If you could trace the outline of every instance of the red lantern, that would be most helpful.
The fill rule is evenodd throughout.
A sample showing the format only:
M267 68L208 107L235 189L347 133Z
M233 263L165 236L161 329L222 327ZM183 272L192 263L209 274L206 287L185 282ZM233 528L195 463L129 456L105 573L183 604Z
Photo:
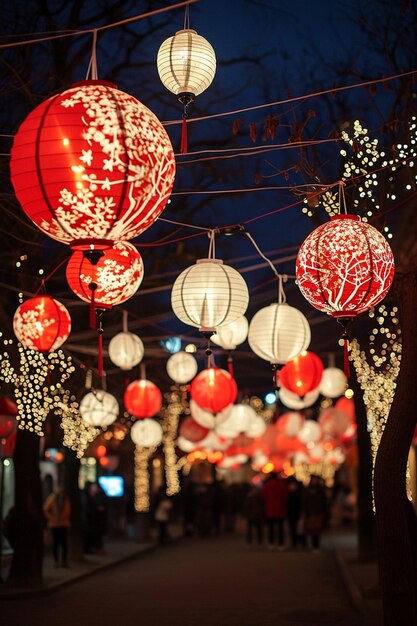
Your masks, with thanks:
M203 440L209 433L209 429L202 426L195 421L191 416L182 421L179 428L179 434L184 437L189 441L193 443L199 442Z
M355 215L336 215L327 223L317 228L306 238L299 251L296 263L296 279L302 293L311 305L319 310L340 318L351 318L377 305L389 291L394 277L394 260L392 252L387 242L381 233Z
M225 370L215 367L211 367L201 371L192 382L190 392L191 398L202 408L213 413L218 413L236 400L237 396L237 386L233 377Z
M15 424L15 420L13 418L5 416L0 416L0 440L6 439L10 436L14 429Z
M301 398L302 398L309 392L315 389L319 386L324 367L322 362L318 356L311 352L304 352L286 364L279 372L279 380L281 385L286 389L294 393Z
M126 410L133 416L137 418L148 418L153 416L160 411L162 404L162 396L158 387L151 381L144 379L136 380L129 384L124 393L124 402Z
M111 83L100 81L84 81L63 92L48 99L33 110L19 128L14 140L10 165L14 189L24 211L41 230L51 237L76 248L107 247L112 241L131 239L146 230L157 218L164 208L172 189L175 173L175 162L171 144L165 129L153 113L133 97L119 90Z
M93 302L96 307L107 308L124 302L133 296L139 287L143 279L143 262L139 253L133 245L128 242L116 242L112 247L104 250L97 263L93 264L80 249L73 253L67 265L66 275L69 286L76 295L86 302Z
M71 330L71 318L66 308L61 303L49 296L44 295L33 297L19 306L15 313L13 320L13 328L16 336L23 346L27 348L44 352L58 349L67 339Z

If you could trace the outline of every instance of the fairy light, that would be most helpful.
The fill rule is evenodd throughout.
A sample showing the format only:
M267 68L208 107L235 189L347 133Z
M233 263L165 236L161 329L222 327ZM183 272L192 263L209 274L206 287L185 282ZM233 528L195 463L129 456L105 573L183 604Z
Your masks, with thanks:
M82 458L86 449L91 442L100 434L100 430L88 424L81 417L79 410L79 405L74 395L70 395L70 391L65 391L62 399L61 414L62 416L60 425L64 432L63 445L74 451L78 458Z
M177 494L180 490L180 484L178 474L178 458L175 451L175 443L178 433L178 427L180 415L184 412L185 404L188 407L185 394L181 394L181 388L175 384L172 391L165 395L166 405L161 412L163 419L162 426L164 434L163 439L163 446L165 463L166 492L168 496Z
M150 484L149 461L150 457L154 454L156 447L145 448L141 446L135 446L134 460L135 464L135 510L138 512L148 512L150 507L150 503L149 488Z
M49 413L54 412L58 415L62 415L62 402L65 406L66 393L63 384L75 370L71 357L65 355L63 351L59 350L45 354L34 350L27 350L18 342L19 361L20 365L17 372L12 364L7 351L0 355L0 379L6 383L13 385L18 412L16 417L19 429L26 429L44 437L43 425ZM58 381L50 385L49 380L54 374ZM13 340L5 340L3 344L8 345L12 344Z

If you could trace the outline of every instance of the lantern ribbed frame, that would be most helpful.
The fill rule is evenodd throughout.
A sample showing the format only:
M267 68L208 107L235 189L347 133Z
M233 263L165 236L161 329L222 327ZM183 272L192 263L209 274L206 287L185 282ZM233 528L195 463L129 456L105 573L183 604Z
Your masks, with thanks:
M359 215L335 215L330 221L314 230L301 245L296 262L296 279L302 294L313 307L336 317L350 318L375 306L385 297L391 287L395 271L393 254L389 245L383 235L368 223L360 221Z
M105 248L111 241L131 239L146 230L157 218L164 208L172 190L175 174L175 160L170 140L162 124L150 110L132 96L119 90L111 83L93 80L81 82L40 104L26 118L16 133L11 154L11 176L16 195L25 213L42 231L56 240L87 250L92 245Z
M236 382L232 376L226 371L217 367L211 367L201 371L194 379L191 385L190 394L192 399L202 408L213 413L218 413L224 409L229 405L235 402L238 392Z
M141 446L147 448L157 446L162 442L163 432L161 425L156 420L148 418L144 418L135 422L132 426L130 433L131 438L135 445Z
M106 249L96 264L92 264L89 259L85 257L83 251L79 250L74 251L68 262L66 270L66 277L69 286L76 295L84 301L90 303L92 299L92 291L89 285L93 283L97 285L94 294L94 302L96 307L106 308L123 303L129 299L135 294L142 282L144 275L143 261L138 251L131 243L121 241Z
M141 362L144 355L144 346L142 341L136 334L129 332L120 332L110 339L108 351L110 360L122 370L129 370Z
M241 344L246 340L248 333L248 322L245 316L241 316L240 318L226 325L223 325L217 329L215 334L211 337L211 341L225 350L235 350L237 346Z
M126 389L124 395L124 404L127 411L133 416L139 419L149 418L156 414L160 411L162 404L162 395L158 387L151 381L144 379L139 379L130 383Z
M69 313L64 305L50 296L46 295L32 297L20 305L14 314L13 323L14 332L19 342L26 348L45 352L58 349L65 342L69 335L71 330L71 319Z
M312 352L303 352L292 360L287 362L285 366L279 371L279 381L281 386L302 398L308 393L318 388L320 384L324 368L321 360L317 355Z
M166 365L166 369L169 376L176 384L185 384L195 377L199 368L196 360L193 355L184 351L180 351L169 357Z
M211 44L194 30L190 29L185 29L177 32L162 43L159 49L157 57L157 67L160 79L164 86L175 95L190 94L197 96L207 89L213 80L216 72L216 56Z
M79 409L82 419L87 423L92 426L100 428L106 427L115 422L119 414L119 405L115 397L111 394L103 390L95 390L97 391L87 393L81 400Z
M201 259L181 273L174 283L171 296L171 302L174 313L183 323L196 327L201 331L215 331L218 327L236 320L244 314L248 306L249 298L247 286L242 276L233 268L216 259Z
M285 303L275 303L259 310L252 319L249 325L248 340L250 348L257 356L274 364L284 364L308 348L311 340L311 333L309 324L305 316L297 309Z

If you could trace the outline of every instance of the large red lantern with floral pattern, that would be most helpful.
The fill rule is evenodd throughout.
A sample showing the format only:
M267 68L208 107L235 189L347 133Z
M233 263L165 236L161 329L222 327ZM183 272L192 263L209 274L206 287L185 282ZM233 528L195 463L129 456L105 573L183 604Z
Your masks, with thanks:
M175 162L172 147L167 133L155 115L135 98L119 90L110 82L91 80L78 83L71 88L48 99L31 112L19 128L14 140L10 163L13 186L24 211L39 228L52 238L80 249L107 247L114 241L130 239L140 234L154 222L162 211L171 193L175 174Z
M337 318L351 318L377 305L385 296L391 287L394 275L394 260L392 251L383 235L368 223L360 221L359 216L344 214L332 217L330 221L314 230L305 240L299 251L296 263L296 279L302 293L312 306Z
M151 381L144 379L138 379L129 384L124 393L124 404L127 411L133 416L137 418L150 418L160 411L162 404L162 395L158 387Z
M116 242L113 247L103 250L97 262L93 264L81 250L74 251L67 265L66 274L68 283L73 292L84 301L91 303L93 298L96 307L107 308L124 302L133 296L142 282L144 273L142 258L134 246L128 242Z
M67 339L71 330L71 318L65 306L50 296L46 295L32 297L19 306L15 313L13 320L13 329L18 340L26 348L45 352L58 349Z
M294 393L301 398L319 386L324 368L322 361L316 354L306 351L287 363L279 372L279 381L281 386Z
M202 408L213 413L218 413L234 402L237 396L237 386L233 377L225 370L215 367L209 367L198 374L192 382L190 392L191 398Z

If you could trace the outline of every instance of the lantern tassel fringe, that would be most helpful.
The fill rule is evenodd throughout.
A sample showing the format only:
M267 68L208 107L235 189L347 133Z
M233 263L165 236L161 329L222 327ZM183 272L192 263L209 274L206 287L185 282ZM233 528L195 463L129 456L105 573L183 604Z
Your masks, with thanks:
M183 117L182 123L181 138L180 150L181 154L187 154L188 150L188 146L187 127L187 117L188 117L186 112L184 112Z

